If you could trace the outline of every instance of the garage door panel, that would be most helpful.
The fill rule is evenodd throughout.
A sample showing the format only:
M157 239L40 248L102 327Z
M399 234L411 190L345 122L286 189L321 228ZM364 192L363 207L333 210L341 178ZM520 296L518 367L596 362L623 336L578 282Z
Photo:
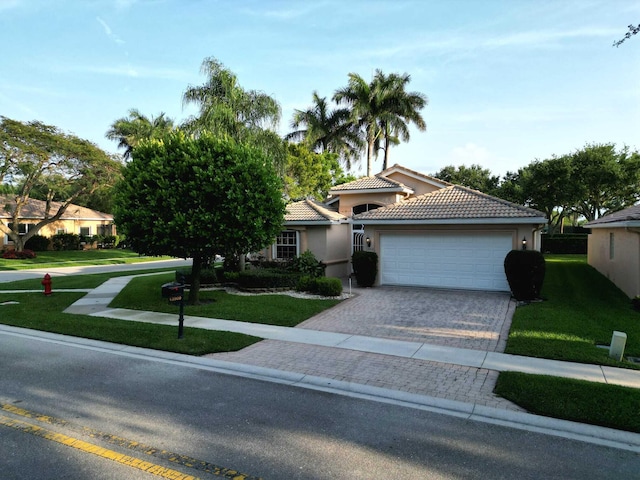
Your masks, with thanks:
M442 233L426 233L422 234L380 234L380 247L381 283L392 285L407 285L504 291L509 291L503 265L505 256L512 249L512 238L510 234L499 233L448 234Z

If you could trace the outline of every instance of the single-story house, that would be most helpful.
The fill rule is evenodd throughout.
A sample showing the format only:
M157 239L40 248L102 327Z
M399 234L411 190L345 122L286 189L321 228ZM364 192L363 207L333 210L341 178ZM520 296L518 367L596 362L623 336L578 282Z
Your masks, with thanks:
M631 298L640 295L640 205L636 205L623 210L609 214L585 224L585 227L592 229L588 239L587 255L589 264L608 278L626 294Z
M503 268L504 258L510 250L524 248L540 250L541 231L548 221L543 213L462 186L454 185L395 164L378 174L334 187L324 203L305 200L288 205L284 229L271 249L263 253L270 259L286 259L310 249L319 260L327 264L327 275L345 277L351 273L350 257L357 249L377 252L379 260L377 284L510 291Z
M50 223L41 228L37 235L50 237L56 234L69 233L85 236L101 235L106 236L115 235L116 231L112 215L77 205L70 204L59 220ZM30 199L22 209L19 221L19 232L23 235L30 231L34 226L44 218L46 205L45 201ZM10 195L0 195L0 223L9 230L12 220L12 211L15 206L15 198ZM3 229L0 232L0 250L13 248L13 242ZM51 216L57 212L61 204L57 202L52 202L50 209Z

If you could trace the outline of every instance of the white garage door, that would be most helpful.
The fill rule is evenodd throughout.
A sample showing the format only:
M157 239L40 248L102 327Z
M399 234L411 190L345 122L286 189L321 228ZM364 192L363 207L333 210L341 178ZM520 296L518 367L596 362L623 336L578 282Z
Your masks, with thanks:
M501 291L510 291L504 271L504 260L507 254L512 248L512 235L503 233L423 233L419 234L380 234L380 265L381 285L402 285Z

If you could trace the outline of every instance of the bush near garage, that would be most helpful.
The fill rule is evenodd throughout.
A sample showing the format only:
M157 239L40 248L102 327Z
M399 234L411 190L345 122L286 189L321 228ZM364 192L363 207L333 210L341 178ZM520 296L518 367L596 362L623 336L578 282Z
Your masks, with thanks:
M371 287L375 282L377 274L377 267L378 257L375 252L363 251L355 251L352 256L352 263L358 286L363 287Z
M507 255L504 262L505 273L513 296L517 301L531 301L540 298L540 294L544 279L546 266L544 257L541 252L533 250L512 250Z

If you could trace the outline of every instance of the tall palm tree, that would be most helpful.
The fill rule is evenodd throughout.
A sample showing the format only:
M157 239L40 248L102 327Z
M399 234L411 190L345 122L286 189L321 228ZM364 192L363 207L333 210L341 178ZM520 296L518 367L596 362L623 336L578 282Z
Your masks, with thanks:
M400 75L392 73L387 76L378 69L373 81L383 96L382 104L384 105L379 119L380 137L383 144L380 148L384 149L383 171L388 167L389 150L392 145L396 145L403 141L410 141L409 123L415 124L419 131L426 131L426 124L419 111L425 107L428 101L426 96L418 92L406 92L405 87L410 81L410 77L407 73Z
M386 75L377 69L370 84L357 74L350 72L348 86L337 90L334 95L334 100L339 103L345 103L350 107L351 115L351 121L362 130L367 146L367 175L371 176L371 164L377 157L378 149L382 148L385 152L385 157L383 169L387 167L389 149L391 145L398 144L401 139L405 141L409 139L408 123L414 122L419 129L423 130L427 127L419 112L427 104L427 98L422 94L414 92L407 93L404 88L410 80L410 76L406 74L401 75L395 74Z
M127 159L131 158L133 148L143 140L155 138L159 138L168 132L174 129L173 121L162 112L156 117L149 118L144 115L137 109L131 109L128 116L119 119L115 121L105 135L110 140L118 141L118 148L124 148L125 150L123 157Z
M338 109L330 110L326 97L320 97L315 90L313 96L313 105L306 110L295 110L291 126L295 130L285 136L285 140L300 142L315 151L321 153L328 152L337 154L344 162L347 169L351 169L351 160L356 157L362 145L359 133L350 120L350 113L348 109Z

